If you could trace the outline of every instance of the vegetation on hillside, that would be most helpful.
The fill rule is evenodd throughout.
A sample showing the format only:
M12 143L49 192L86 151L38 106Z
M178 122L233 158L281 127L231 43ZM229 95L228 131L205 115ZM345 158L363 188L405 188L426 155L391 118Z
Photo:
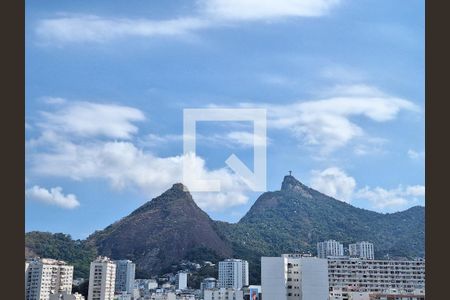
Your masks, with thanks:
M38 256L44 258L51 258L65 261L74 266L74 278L89 278L89 270L90 262L94 260L97 254L97 252L95 248L86 244L84 241L78 240L73 240L70 235L61 233L54 233L33 231L25 234L25 246L28 250L29 256Z
M425 223L425 207L416 206L402 212L383 214L354 207L347 203L331 198L300 183L293 176L286 176L280 191L264 193L260 196L247 214L236 224L213 221L196 206L190 195L175 185L172 189L138 209L128 216L90 237L88 242L71 239L70 235L38 232L26 233L26 254L65 260L75 266L75 276L87 278L89 263L97 253L117 259L127 258L137 262L137 276L149 277L170 270L172 266L183 260L194 262L209 261L216 263L227 255L248 260L250 267L250 284L260 283L260 256L278 256L283 253L298 252L315 254L317 241L334 239L347 244L359 241L369 241L374 243L376 258L407 258L424 257ZM192 274L191 283L196 286L203 277L211 275L212 270L202 270L207 274Z

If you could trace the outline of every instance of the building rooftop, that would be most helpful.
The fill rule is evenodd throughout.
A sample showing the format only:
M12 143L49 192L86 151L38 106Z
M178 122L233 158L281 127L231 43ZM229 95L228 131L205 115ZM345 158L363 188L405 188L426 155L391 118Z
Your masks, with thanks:
M43 258L38 257L25 261L28 263L40 263L48 265L68 265L65 261L53 259L47 258Z

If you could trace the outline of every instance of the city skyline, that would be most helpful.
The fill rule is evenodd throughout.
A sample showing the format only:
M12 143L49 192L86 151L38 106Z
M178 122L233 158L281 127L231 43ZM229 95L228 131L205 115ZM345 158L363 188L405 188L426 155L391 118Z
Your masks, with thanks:
M405 260L376 260L360 257L339 256L324 258L314 257L309 254L287 253L277 257L261 256L261 285L249 285L248 278L249 263L240 259L226 259L218 262L217 279L204 277L199 289L188 285L188 276L197 271L185 270L152 277L158 278L159 284L154 278L150 289L150 279L141 279L135 280L134 267L120 276L119 282L123 280L133 282L128 291L117 292L117 275L123 272L115 268L122 263L133 264L130 260L112 260L108 257L98 256L90 265L88 299L101 300L124 299L148 299L149 294L162 296L172 294L171 299L185 300L184 295L192 300L201 298L207 300L225 297L229 294L235 299L242 299L253 290L269 299L307 300L312 299L329 299L342 300L349 299L347 293L357 293L358 299L370 300L372 296L390 295L415 297L422 300L425 295L425 259ZM25 275L26 299L61 299L58 295L67 295L69 300L83 299L80 294L71 295L73 279L73 267L65 262L52 259L34 258L25 262ZM211 266L209 261L204 261L203 267L207 265ZM142 281L148 282L141 287Z
M307 1L288 10L285 2L267 1L268 5L257 10L248 9L251 1L234 2L243 14L232 13L220 0L140 4L135 6L120 4L113 6L102 2L80 3L55 3L48 1L26 4L26 229L69 233L76 238L83 238L121 218L181 180L178 173L182 154L182 114L184 108L217 107L255 107L268 109L267 190L278 190L283 176L290 170L302 182L328 195L362 208L383 212L393 212L424 204L424 1L368 1L363 4L355 1L323 1L317 6ZM214 219L234 222L244 215L260 193L251 192L223 162L231 153L235 153L251 167L250 124L236 122L228 124L200 124L199 130L197 168L207 176L226 178L228 183L223 193L194 193L194 201Z

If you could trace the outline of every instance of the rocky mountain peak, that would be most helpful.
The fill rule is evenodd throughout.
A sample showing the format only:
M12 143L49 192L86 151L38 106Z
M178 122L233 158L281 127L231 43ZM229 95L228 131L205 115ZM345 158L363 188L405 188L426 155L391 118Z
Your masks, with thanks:
M181 183L174 183L171 188L167 190L162 194L158 197L152 200L149 204L153 202L153 204L160 204L160 203L164 205L168 204L168 202L194 202L190 193L186 186Z
M186 186L181 183L176 183L170 188L173 190L177 190L181 191L188 192L188 190Z
M283 180L281 188L281 191L290 192L307 192L308 188L308 187L303 184L294 177L295 176L290 175L286 175Z
M140 272L147 272L145 276L159 272L183 260L205 251L217 259L227 257L232 254L231 246L218 233L215 222L210 219L208 215L197 206L187 188L182 183L176 183L162 194L141 206L129 215L114 223L103 230L95 233L89 237L89 243L95 245L100 254L116 259L126 258L135 261L140 267Z

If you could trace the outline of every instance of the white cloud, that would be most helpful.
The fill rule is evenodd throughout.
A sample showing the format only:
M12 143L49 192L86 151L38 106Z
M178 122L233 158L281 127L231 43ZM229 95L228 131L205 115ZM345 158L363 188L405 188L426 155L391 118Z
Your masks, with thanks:
M365 132L361 126L357 124L356 120L361 120L362 117L375 122L381 123L395 120L401 111L420 112L420 108L415 104L407 100L385 94L375 87L364 85L339 85L324 94L329 96L322 99L297 101L289 104L279 105L263 103L240 103L239 107L250 108L267 108L268 127L274 129L285 130L297 138L301 146L310 147L314 152L316 158L322 158L343 147L349 145L352 141L360 143L355 145L354 153L358 155L365 155L371 153L382 153L382 145L389 141L385 139L371 136ZM228 107L226 106L210 105L210 107Z
M289 105L278 106L274 105L268 105L269 126L278 129L289 130L304 145L318 147L321 154L326 155L346 145L356 138L365 137L369 140L374 138L367 137L363 129L355 122L350 119L354 117L364 117L376 122L386 122L395 119L401 110L418 111L418 107L410 101L383 94L378 90L369 86L352 85L345 87L341 86L334 90L335 95L321 100L311 101L302 101Z
M155 134L151 133L146 135L141 138L139 138L138 145L144 147L155 148L161 146L167 145L168 143L175 142L182 142L183 140L183 135L170 134L162 135Z
M356 186L356 182L354 178L348 175L342 170L336 167L331 167L321 171L316 170L312 171L311 183L311 187L325 194L345 202L350 202L353 192Z
M208 192L202 193L196 192L192 193L193 198L195 199L198 206L205 210L210 211L220 211L230 207L232 207L246 204L248 201L248 197L243 193L239 191L229 191L231 192L209 193Z
M341 1L339 0L201 0L197 2L197 10L193 16L189 16L163 20L116 18L112 17L104 17L96 15L66 15L39 20L36 26L36 33L40 40L49 43L57 43L62 44L78 42L105 42L127 37L134 37L151 38L161 36L181 37L192 34L199 30L216 26L223 26L236 21L270 20L291 17L318 17L326 14Z
M324 78L333 80L335 82L343 82L348 84L350 82L361 82L361 80L364 80L368 77L362 72L354 68L337 64L330 64L325 67L321 69L319 75Z
M202 10L208 15L214 18L220 19L239 20L247 20L245 21L259 20L276 19L288 17L314 17L321 16L328 13L330 9L337 5L341 1L337 0L203 0L198 2Z
M129 139L133 134L137 133L138 129L132 122L141 121L145 120L144 114L140 110L127 106L111 104L102 104L87 102L72 102L59 108L53 112L42 112L44 119L40 124L39 122L40 127L47 131L57 132L67 134L73 134L84 137L95 136L103 136L113 138Z
M421 185L416 185L412 186L407 186L405 192L405 194L409 196L420 197L424 197L425 195L425 187Z
M193 173L203 179L220 180L221 184L221 193L195 193L195 199L200 207L213 211L243 204L249 200L246 194L248 188L241 178L226 167L212 170L207 168L205 162L201 157L189 155L182 155L166 157L160 157L142 149L135 145L133 141L133 135L137 130L133 122L143 120L143 115L140 111L130 107L100 105L76 102L75 104L66 105L54 112L44 112L40 125L41 135L36 139L27 141L27 158L31 175L60 177L80 181L95 179L102 179L110 183L114 189L134 188L152 197L159 195L176 182L182 182L183 164L187 163ZM99 135L114 138L131 138L125 141L91 138ZM163 138L156 135L149 137L161 142ZM183 182L189 188L191 182ZM178 140L179 136L169 138ZM87 122L80 126L78 122ZM94 112L86 111L87 107Z
M404 186L400 185L396 188L390 189L379 187L372 188L366 185L364 188L357 189L357 184L355 179L340 168L335 167L331 167L321 171L313 170L310 182L311 187L325 194L345 202L351 203L357 200L369 201L372 209L380 211L387 211L406 207L415 203L418 204L420 199L425 198L425 187L422 185L412 185Z
M199 157L178 156L168 157L159 157L143 151L130 142L100 142L88 144L77 144L66 141L61 141L50 151L31 154L31 163L32 171L40 175L63 177L80 181L92 179L103 179L108 181L114 189L136 188L151 196L157 196L176 182L182 182L183 162L188 163L191 171L201 178L221 180L221 193L196 193L196 200L200 207L211 210L218 210L245 203L248 199L245 193L247 187L241 179L226 168L208 170L203 159ZM183 182L189 188L191 182Z
M416 160L419 159L423 159L425 156L425 152L423 151L417 151L410 149L407 151L407 155L408 155L410 159Z
M45 188L36 185L28 189L26 189L25 194L27 199L42 202L47 204L59 206L63 208L72 209L78 207L80 204L75 195L71 194L64 195L61 187L55 187L48 190Z
M250 148L256 146L261 146L265 144L268 145L270 141L267 137L257 136L259 135L254 136L253 132L245 131L231 131L226 133L206 135L197 133L195 137L196 143L208 146L212 145L231 148ZM165 135L149 134L139 140L138 145L145 147L153 148L175 142L179 143L183 141L183 135L179 135L169 134ZM184 138L191 138L187 136Z
M41 99L44 103L48 104L53 105L65 104L67 102L66 99L59 97L42 97Z
M385 151L383 147L387 142L388 144L388 140L381 138L373 138L369 137L368 139L367 137L365 143L361 143L356 145L353 151L356 155L361 156L373 154L381 154L385 153Z
M367 186L358 190L353 197L357 198L370 201L373 207L377 209L388 209L398 207L403 207L409 204L415 203L420 198L425 196L425 187L421 185L408 186L404 187L400 185L396 188L392 189L387 189L379 187L371 188Z
M184 155L165 157L160 157L135 145L134 136L138 129L134 123L145 119L143 113L135 108L115 105L98 104L87 102L66 102L52 112L44 112L39 123L40 137L27 141L27 157L32 175L61 177L81 181L93 179L102 179L110 183L114 189L135 188L152 197L157 196L174 183L182 181L182 168L183 162L189 163L191 168L200 178L217 179L222 182L222 193L194 193L195 199L201 208L211 211L242 205L248 201L246 194L248 188L240 178L226 167L212 170L207 168L205 162L201 157ZM311 135L316 134L316 139L320 142L320 134L339 137L335 127L343 122L362 131L357 125L348 120L349 115L364 115L373 120L384 121L392 119L400 109L415 109L407 100L378 98L356 103L362 98L355 98L332 98L324 100L295 103L286 107L277 106L271 107L269 112L276 113L271 118L272 126L282 129L291 127L311 129ZM356 184L354 179L338 168L334 167L321 171L313 171L312 186L327 194L347 202L353 199L367 199L378 209L401 206L424 195L424 187L419 185L389 190L378 187L374 189L367 187L354 192ZM222 137L225 141L245 146L253 145L253 134L245 131L232 131ZM332 116L331 120L337 122L329 124L329 132L322 128L318 132L316 128L320 123L310 121L308 115L317 115L321 117ZM166 140L163 136L149 135L157 142L180 140L181 136L172 136ZM304 114L305 119L299 118L299 114ZM183 182L189 189L190 182ZM328 109L330 104L337 109ZM280 125L276 122L288 122Z
M338 84L333 87L327 90L322 91L324 95L329 96L333 96L337 95L342 96L361 96L378 97L382 97L387 96L383 92L376 87L370 85L364 84ZM346 79L347 82L351 80Z
M232 131L227 134L224 138L224 139L234 144L244 147L263 146L268 144L268 140L265 136L261 136L253 134L252 132L240 131Z
M196 18L181 18L158 21L143 19L107 18L94 15L77 15L75 16L67 16L41 20L37 25L36 32L39 37L45 41L55 41L64 43L79 42L104 42L119 38L130 37L141 37L170 36L177 36L184 35L207 26L207 21Z

